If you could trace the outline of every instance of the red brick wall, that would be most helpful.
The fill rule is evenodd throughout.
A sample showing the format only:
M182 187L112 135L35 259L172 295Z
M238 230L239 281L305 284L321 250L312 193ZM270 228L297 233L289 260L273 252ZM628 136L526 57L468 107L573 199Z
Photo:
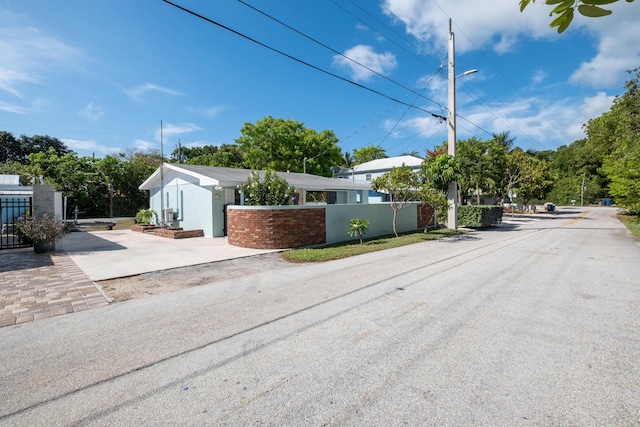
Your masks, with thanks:
M228 209L227 223L228 239L229 244L241 247L260 249L281 249L301 247L326 243L326 233L325 210L321 208L303 209L281 209L277 208L263 209L234 209Z
M423 204L417 206L418 212L418 221L417 228L422 228L435 226L434 219L433 220L434 208Z

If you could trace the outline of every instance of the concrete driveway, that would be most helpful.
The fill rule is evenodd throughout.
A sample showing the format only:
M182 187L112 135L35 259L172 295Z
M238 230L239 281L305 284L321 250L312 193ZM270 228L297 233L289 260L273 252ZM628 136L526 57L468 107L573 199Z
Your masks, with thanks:
M63 250L92 281L97 281L130 276L150 272L250 256L278 251L241 248L229 245L226 238L206 238L170 239L128 230L104 230L106 231L78 232L69 234L56 244L57 250Z

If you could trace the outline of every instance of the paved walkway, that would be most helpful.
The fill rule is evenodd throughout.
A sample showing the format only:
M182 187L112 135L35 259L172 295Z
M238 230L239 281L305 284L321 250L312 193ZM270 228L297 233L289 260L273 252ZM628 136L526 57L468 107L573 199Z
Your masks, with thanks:
M175 240L124 230L103 231L71 233L56 243L57 252L46 254L35 254L32 248L0 251L0 327L8 326L107 305L109 301L94 281L141 274L148 272L200 264L272 252L272 250L256 250L230 246L224 238L196 238Z
M8 326L107 305L109 302L94 283L71 259L67 254L61 251L44 254L36 254L32 248L11 250L0 251L0 327Z

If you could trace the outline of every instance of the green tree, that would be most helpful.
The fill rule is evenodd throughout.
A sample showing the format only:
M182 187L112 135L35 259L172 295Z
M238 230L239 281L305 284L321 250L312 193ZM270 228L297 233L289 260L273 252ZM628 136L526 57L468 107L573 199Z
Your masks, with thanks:
M568 204L582 199L586 204L593 203L607 195L606 189L610 183L602 168L605 157L613 151L611 147L603 149L604 142L598 142L581 139L570 144L561 146L554 152L538 152L532 153L538 158L548 159L554 179L554 184L548 195L549 200L559 204ZM582 187L584 178L584 188Z
M351 154L350 152L346 151L342 160L341 167L341 168L346 169L352 167L354 164L354 159Z
M489 142L472 137L466 140L458 140L456 147L456 158L459 163L459 171L460 173L458 181L459 199L475 192L476 198L476 203L481 204L480 198L482 194L487 194L493 191L496 187L495 177L492 160L489 155Z
M374 191L386 193L390 195L390 205L393 211L393 230L396 237L398 236L396 225L397 213L399 210L409 205L411 202L416 200L416 193L420 183L418 177L409 166L403 165L383 174L375 178L371 182L371 186Z
M92 216L101 216L108 212L109 198L107 184L102 176L95 169L96 160L89 157L79 157L73 152L60 156L53 147L47 152L33 153L29 155L32 171L37 181L41 176L46 183L53 184L56 190L61 192L68 197L68 213L77 206L81 210Z
M147 192L138 189L139 185L151 175L156 169L153 165L148 162L142 153L125 160L124 153L105 157L96 161L95 166L96 171L107 186L109 197L109 214L115 216L134 216L139 210L147 208L149 204L149 197Z
M527 206L531 200L545 198L553 184L553 178L547 162L526 153L522 155L515 154L510 158L516 165L518 172L518 182L516 188L518 198L522 200L523 205Z
M564 32L570 25L574 17L576 9L582 16L595 18L609 15L613 12L600 6L602 6L618 2L620 0L545 0L546 4L555 7L550 11L550 16L557 16L550 22L550 27L557 28L558 33ZM535 3L535 0L520 0L520 9L521 13L531 3ZM635 0L625 0L630 3Z
M245 168L254 169L299 172L305 171L312 174L330 177L332 173L330 167L341 163L342 157L341 149L337 144L338 140L333 131L327 130L320 132L306 128L303 123L287 119L275 118L269 116L253 124L246 122L241 130L241 135L236 141L243 156Z
M509 154L513 149L515 138L511 136L509 131L494 134L488 142L487 154L488 158L488 169L486 172L490 178L493 185L493 189L502 203L509 190L508 185L508 178L506 173L507 169L507 159Z
M441 154L441 155L426 158L422 163L421 168L423 178L423 182L430 183L430 186L439 191L446 192L450 183L459 179L460 173L460 167L458 161L452 156L448 154Z
M638 138L640 127L640 68L630 71L635 76L625 84L626 92L621 96L616 98L610 110L599 118L588 122L586 129L589 140L600 141L608 139L613 149L604 161L603 169L610 181L609 191L618 203L633 213L640 214L640 148L638 144Z
M23 163L25 156L21 145L15 137L9 132L1 131L0 134L0 164L4 164L15 161Z
M421 184L417 193L418 198L421 202L434 208L434 214L439 222L445 222L448 214L449 206L448 200L446 192L450 183L459 179L460 172L457 160L452 156L448 154L440 154L432 157L428 157L422 162L421 169Z
M292 204L295 188L289 185L287 181L272 170L266 170L262 176L258 171L252 171L249 177L243 187L245 204L256 206L275 206L288 205Z
M242 168L244 161L243 157L238 145L234 144L223 144L219 146L208 145L200 147L185 147L177 148L172 152L170 162L177 162L180 157L181 163L197 165L223 167Z
M48 153L51 148L58 156L63 156L71 152L66 145L56 138L45 135L41 136L37 135L30 137L23 135L16 139L11 133L2 131L0 134L0 163L5 163L11 161L16 161L25 164L29 164L28 155L41 152Z
M386 152L382 147L370 145L369 146L363 147L359 149L354 149L353 152L354 159L353 160L354 165L365 163L374 160L385 158L387 157Z

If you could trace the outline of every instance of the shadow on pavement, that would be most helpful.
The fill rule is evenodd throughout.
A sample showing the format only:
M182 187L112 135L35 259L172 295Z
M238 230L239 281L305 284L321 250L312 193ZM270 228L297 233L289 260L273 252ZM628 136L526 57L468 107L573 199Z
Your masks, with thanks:
M49 254L36 254L32 248L25 248L23 249L9 250L0 252L0 273L2 273L19 270L34 269L42 267L53 266L54 264Z
M81 254L91 252L97 252L114 251L127 249L126 247L102 238L92 233L79 231L71 233L64 238L61 245L64 251L70 254Z

